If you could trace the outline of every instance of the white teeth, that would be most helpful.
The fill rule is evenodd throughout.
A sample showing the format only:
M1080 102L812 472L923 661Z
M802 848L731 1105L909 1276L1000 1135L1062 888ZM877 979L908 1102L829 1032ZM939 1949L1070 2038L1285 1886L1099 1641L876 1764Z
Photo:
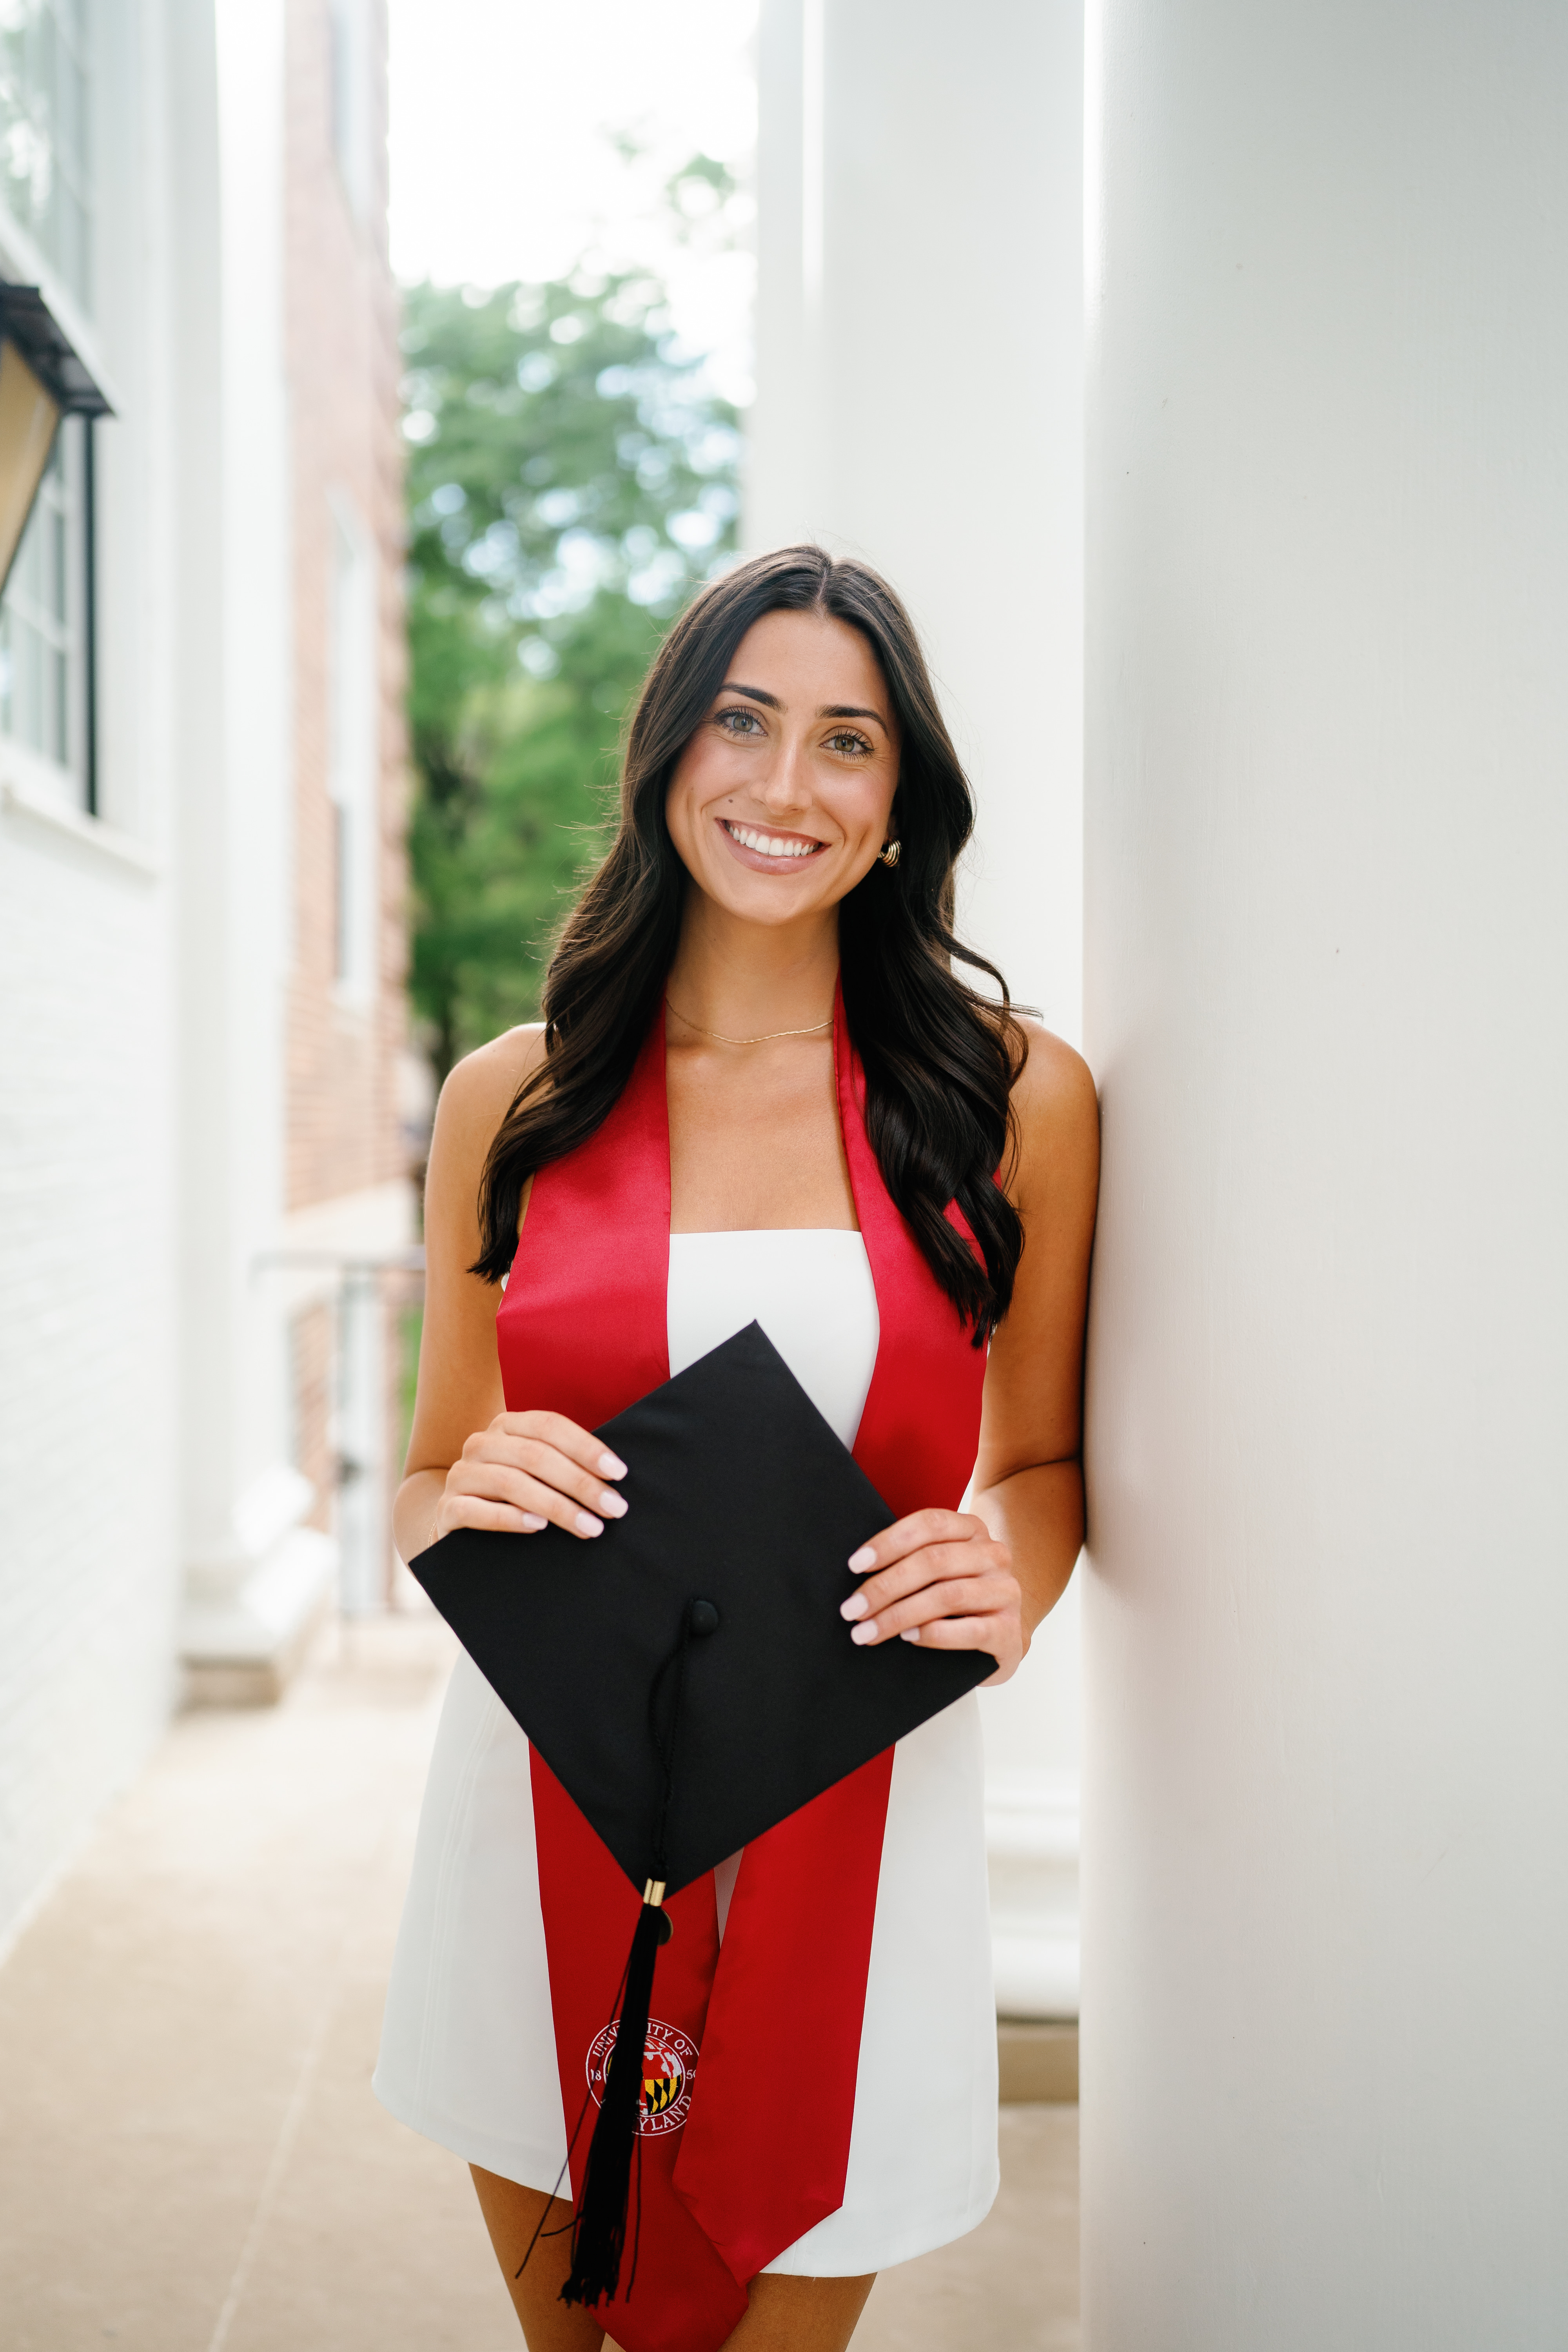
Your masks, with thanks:
M810 855L820 845L810 841L797 840L791 841L766 835L731 821L727 826L732 835L741 845L752 849L754 853L779 858L799 857Z

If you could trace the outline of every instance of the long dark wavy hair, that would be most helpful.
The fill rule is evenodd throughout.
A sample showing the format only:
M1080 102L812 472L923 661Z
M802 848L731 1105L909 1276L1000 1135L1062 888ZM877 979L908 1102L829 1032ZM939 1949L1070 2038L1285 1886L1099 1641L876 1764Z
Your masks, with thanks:
M848 1032L866 1072L866 1129L889 1194L941 1285L982 1344L1007 1312L1024 1239L1020 1220L996 1179L1015 1144L1010 1093L1027 1050L999 971L952 935L955 864L973 827L973 797L942 719L912 624L899 597L869 567L801 544L742 562L702 591L671 630L650 670L626 736L616 837L563 925L543 986L546 1058L517 1094L492 1142L479 1197L483 1249L471 1272L499 1282L514 1258L521 1200L530 1175L583 1145L602 1125L624 1089L658 1008L678 941L688 876L666 825L666 800L677 762L723 685L741 639L759 618L779 609L830 615L859 631L878 660L897 719L902 751L895 805L902 854L895 869L877 863L838 906L840 974ZM979 994L954 973L954 958L988 975L1001 991L1000 1003ZM979 1244L979 1259L943 1212L956 1202Z

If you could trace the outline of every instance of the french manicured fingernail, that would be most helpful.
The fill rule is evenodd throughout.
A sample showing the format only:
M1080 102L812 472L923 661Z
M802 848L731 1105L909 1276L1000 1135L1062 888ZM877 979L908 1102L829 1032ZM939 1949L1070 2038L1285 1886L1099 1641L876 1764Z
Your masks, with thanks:
M862 1593L858 1593L841 1603L841 1616L847 1621L858 1620L866 1615L869 1605Z
M905 1629L900 1637L906 1641L917 1643L921 1641L921 1633L918 1627Z
M848 1559L847 1570L852 1573L862 1573L874 1566L876 1555L872 1546L867 1545L862 1547Z
M607 1516L617 1518L626 1514L628 1507L626 1499L614 1490L606 1489L600 1494L598 1508Z
M606 1477L618 1478L626 1475L626 1466L613 1454L607 1451L600 1456L597 1466L600 1475Z
M523 1529L528 1532L541 1531L547 1524L547 1520L542 1516L530 1512L524 1512L522 1519Z
M586 1511L579 1511L576 1516L575 1524L578 1532L584 1536L595 1537L603 1532L603 1522Z
M878 1624L874 1618L864 1622L856 1624L852 1632L852 1641L859 1645L874 1641L878 1634Z

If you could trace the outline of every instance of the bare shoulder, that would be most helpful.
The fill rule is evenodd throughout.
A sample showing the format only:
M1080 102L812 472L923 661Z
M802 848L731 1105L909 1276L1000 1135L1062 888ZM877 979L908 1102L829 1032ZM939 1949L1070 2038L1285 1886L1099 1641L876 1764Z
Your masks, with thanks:
M479 1180L494 1137L519 1089L544 1058L543 1024L523 1024L510 1030L463 1058L453 1067L442 1087L437 1108L426 1182L426 1227L452 1216L461 1229L459 1245L471 1259L477 1250L468 1244L477 1232L477 1201Z
M1025 1196L1039 1183L1095 1186L1098 1178L1099 1108L1094 1079L1086 1062L1077 1051L1034 1019L1019 1018L1027 1041L1027 1058L1014 1085L1012 1096L1017 1135L1015 1191Z
M437 1133L451 1150L477 1150L481 1161L520 1087L545 1057L543 1024L521 1024L474 1051L455 1065L442 1087L437 1113Z

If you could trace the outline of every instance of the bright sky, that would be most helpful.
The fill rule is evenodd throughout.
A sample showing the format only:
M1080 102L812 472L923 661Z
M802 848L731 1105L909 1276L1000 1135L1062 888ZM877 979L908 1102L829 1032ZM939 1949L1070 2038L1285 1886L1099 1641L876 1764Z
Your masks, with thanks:
M584 252L657 269L670 288L673 320L684 343L712 354L716 386L732 400L750 397L752 256L724 247L700 219L683 242L658 217L662 184L698 151L718 158L748 180L755 133L753 42L757 0L391 0L391 255L399 278L484 285L564 274ZM616 152L617 134L644 151L629 162Z

